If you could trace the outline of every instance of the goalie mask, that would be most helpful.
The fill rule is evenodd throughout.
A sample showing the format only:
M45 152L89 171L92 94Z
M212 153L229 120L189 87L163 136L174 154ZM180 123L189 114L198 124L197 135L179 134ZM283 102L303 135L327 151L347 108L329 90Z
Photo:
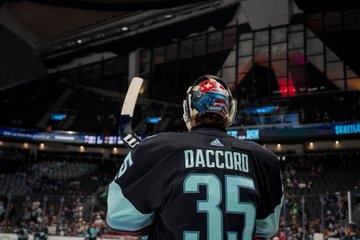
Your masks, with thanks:
M183 117L187 127L190 131L194 124L195 117L208 112L215 112L223 116L224 116L227 126L227 127L231 125L234 119L236 112L236 100L232 98L231 92L226 83L220 78L216 76L212 75L206 75L197 79L191 87L187 90L186 98L183 103L184 112Z

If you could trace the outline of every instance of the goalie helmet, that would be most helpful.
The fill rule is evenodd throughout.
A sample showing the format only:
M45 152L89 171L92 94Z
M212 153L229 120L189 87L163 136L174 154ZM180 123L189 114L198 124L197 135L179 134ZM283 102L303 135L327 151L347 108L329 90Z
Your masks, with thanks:
M184 111L183 118L189 131L193 127L195 118L196 116L200 116L205 113L210 112L215 112L223 116L227 123L227 127L231 125L234 119L236 112L236 100L233 98L230 90L226 83L220 78L216 76L212 75L206 75L197 79L191 87L187 90L186 98L183 102L183 109Z

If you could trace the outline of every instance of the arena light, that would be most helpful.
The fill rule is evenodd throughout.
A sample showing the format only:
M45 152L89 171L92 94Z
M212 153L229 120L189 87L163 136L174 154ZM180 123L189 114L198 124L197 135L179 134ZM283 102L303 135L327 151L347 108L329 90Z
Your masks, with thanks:
M85 150L84 146L80 146L80 152L85 152Z
M23 144L23 148L28 149L29 148L29 144L26 142L24 143Z
M145 89L145 88L146 87L142 86L139 93L142 94L144 93Z
M309 147L310 151L312 149L314 149L314 143L312 142L309 143Z
M280 143L276 145L276 150L279 151L281 150L281 144Z
M39 149L43 150L45 148L45 144L44 143L40 143L39 148Z
M337 140L336 139L334 148L336 149L340 149L341 147L340 142Z

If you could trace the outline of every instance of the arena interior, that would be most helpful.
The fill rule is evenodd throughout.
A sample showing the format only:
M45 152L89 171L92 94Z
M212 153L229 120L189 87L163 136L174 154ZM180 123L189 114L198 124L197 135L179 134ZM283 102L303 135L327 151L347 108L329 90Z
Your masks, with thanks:
M285 191L278 234L272 238L281 240L342 239L345 223L360 221L360 4L356 1L314 0L201 0L186 1L166 0L83 0L61 1L29 0L0 0L0 239L18 239L16 233L25 228L32 235L45 228L49 239L84 239L87 227L94 225L100 230L102 239L139 239L120 235L109 228L105 220L107 187L117 172L128 151L119 135L119 114L129 83L134 76L142 77L145 81L134 112L133 129L142 138L164 131L187 131L182 118L182 103L187 89L197 77L206 74L218 74L228 83L239 104L235 122L227 132L237 138L257 142L276 153L281 164Z

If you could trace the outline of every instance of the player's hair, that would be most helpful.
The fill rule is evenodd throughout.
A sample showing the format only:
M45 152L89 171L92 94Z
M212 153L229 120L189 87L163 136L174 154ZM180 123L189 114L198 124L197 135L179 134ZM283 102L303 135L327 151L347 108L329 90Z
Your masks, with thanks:
M220 127L225 129L232 124L236 113L236 100L232 96L231 92L227 84L220 77L213 75L205 75L198 78L194 83L187 91L186 98L183 103L184 112L183 117L187 127L190 130L196 125L203 123L207 125Z
M194 121L194 125L193 127L200 125L208 126L211 127L215 127L219 128L226 129L228 125L227 119L223 115L216 112L207 112L205 113L200 115L196 115Z

